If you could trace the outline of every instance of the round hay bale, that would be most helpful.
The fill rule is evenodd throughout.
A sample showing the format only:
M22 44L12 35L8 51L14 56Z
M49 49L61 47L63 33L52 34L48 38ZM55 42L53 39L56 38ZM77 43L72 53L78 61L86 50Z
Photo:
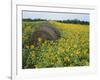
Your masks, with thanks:
M60 31L59 33L58 29L54 28L55 27L50 26L47 24L42 24L41 26L37 27L35 31L31 34L29 41L30 45L38 46L40 44L38 40L38 38L41 38L43 43L45 40L57 40L60 36Z

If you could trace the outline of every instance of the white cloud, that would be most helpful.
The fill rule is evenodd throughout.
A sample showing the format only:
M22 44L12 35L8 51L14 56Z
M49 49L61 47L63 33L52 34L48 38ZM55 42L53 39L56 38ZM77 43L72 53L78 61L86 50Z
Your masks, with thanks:
M69 20L76 19L83 21L89 21L89 14L86 14L82 13L84 14L72 13L59 13L45 12L37 12L27 11L23 11L23 18L29 18L34 19L38 18L52 20L64 20L71 19Z

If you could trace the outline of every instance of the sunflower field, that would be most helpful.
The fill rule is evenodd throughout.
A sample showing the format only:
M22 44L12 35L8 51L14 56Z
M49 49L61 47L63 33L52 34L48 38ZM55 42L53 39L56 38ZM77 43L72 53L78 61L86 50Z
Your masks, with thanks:
M41 44L39 45L41 46L36 47L33 45L29 46L29 42L28 40L31 33L35 31L34 30L37 26L38 25L43 23L43 21L39 21L31 22L23 21L22 28L22 46L24 45L24 47L22 47L22 66L23 69L34 68L44 68L61 67L67 67L84 66L89 66L89 25L79 24L74 24L66 23L68 24L58 22L56 21L48 21L48 23L54 27L55 27L60 31L61 37L61 38L55 41L46 41L43 43L41 42L41 38L38 39Z

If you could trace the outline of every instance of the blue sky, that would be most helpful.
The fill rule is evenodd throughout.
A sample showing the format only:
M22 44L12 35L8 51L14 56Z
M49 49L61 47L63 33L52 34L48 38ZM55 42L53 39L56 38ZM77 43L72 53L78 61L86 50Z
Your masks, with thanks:
M89 14L85 14L83 13L84 14L80 13L59 13L45 12L36 12L32 11L34 12L30 11L23 11L23 19L29 18L32 19L37 19L37 18L51 20L65 20L69 19L70 20L77 19L83 21L89 21Z

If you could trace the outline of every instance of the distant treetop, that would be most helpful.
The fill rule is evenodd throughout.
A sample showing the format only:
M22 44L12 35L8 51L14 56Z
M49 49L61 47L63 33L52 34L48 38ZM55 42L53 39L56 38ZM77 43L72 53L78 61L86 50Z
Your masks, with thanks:
M69 20L53 20L55 21L63 23L67 23L76 24L82 24L89 25L89 22L87 21L81 21L77 19L71 20L67 19ZM28 18L26 19L21 19L24 21L47 21L49 20L43 19L32 19Z

